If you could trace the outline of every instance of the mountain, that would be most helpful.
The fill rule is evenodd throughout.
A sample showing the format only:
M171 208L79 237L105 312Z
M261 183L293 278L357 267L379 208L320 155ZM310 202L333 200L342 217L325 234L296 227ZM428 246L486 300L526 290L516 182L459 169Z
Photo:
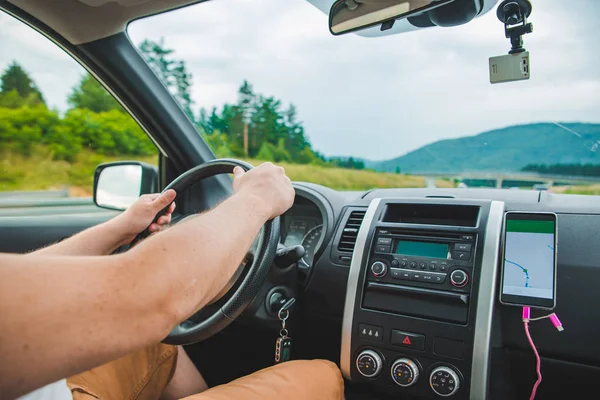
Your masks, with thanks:
M488 171L517 171L529 164L563 164L584 163L600 164L600 124L578 123L536 123L508 127L489 131L473 136L437 141L394 159L382 161L365 161L367 168L383 171L394 172L398 166L403 173L458 173Z

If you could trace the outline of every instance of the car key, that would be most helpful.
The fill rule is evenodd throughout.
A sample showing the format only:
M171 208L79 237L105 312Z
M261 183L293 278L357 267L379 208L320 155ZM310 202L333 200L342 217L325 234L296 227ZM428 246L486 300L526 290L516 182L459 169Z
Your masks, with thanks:
M295 302L295 298L291 298L282 306L278 313L278 317L282 323L282 328L280 331L280 337L276 340L275 361L277 363L285 362L290 360L291 356L291 352L292 340L286 327L286 321L289 317L290 313L289 309Z

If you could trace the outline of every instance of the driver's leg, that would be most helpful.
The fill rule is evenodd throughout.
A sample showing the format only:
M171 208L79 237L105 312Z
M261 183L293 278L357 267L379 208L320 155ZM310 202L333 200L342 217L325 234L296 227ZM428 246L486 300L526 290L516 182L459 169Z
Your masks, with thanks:
M264 369L226 384L209 389L202 393L185 398L185 400L233 400L237 399L252 400L311 400L315 399L324 400L344 400L344 383L339 369L333 362L322 360L299 360L286 362L275 366Z
M186 382L182 385L168 385L177 373L179 366L178 358L179 348L161 343L130 354L119 359L66 379L67 383L72 392L74 400L108 400L117 399L140 400L157 400L165 391L168 386L175 392L165 394L171 396L184 396L190 392L204 390L204 381ZM188 400L231 400L235 399L254 400L301 400L343 400L344 384L340 372L336 365L328 361L320 360L299 360L286 362L257 372L186 398ZM188 368L195 368L186 354L179 379L196 379L200 374L192 376L192 371Z
M185 351L182 346L178 346L178 353L174 375L161 396L159 400L175 400L183 398L190 395L200 393L209 388L205 381Z
M175 374L178 356L178 347L160 343L129 354L121 358L71 377L67 379L67 384L71 390L74 400L110 400L114 399L141 400L158 400L161 395Z

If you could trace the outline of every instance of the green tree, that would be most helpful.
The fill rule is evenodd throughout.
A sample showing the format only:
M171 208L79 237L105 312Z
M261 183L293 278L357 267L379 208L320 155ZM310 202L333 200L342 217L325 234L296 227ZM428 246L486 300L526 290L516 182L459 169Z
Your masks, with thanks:
M39 97L36 93L31 93L26 97L21 97L16 90L12 90L4 93L0 92L0 107L9 108L17 108L25 106L28 107L34 107L39 106L46 107L44 103L41 102Z
M53 159L71 162L75 161L77 155L82 149L81 137L73 134L69 127L64 125L58 125L52 132L47 139L49 145L49 149L52 151Z
M277 147L280 138L286 138L287 134L281 113L280 112L281 102L273 97L267 97L259 96L254 114L252 115L249 133L250 141L249 148L249 152L251 156L257 153L262 143L267 142Z
M297 160L298 162L305 163L302 161L303 157L300 153L308 154L308 152L313 152L311 145L305 135L302 123L297 120L297 111L294 104L290 104L288 108L283 113L283 119L287 132L287 138L286 147L289 151L293 159ZM312 160L306 163L312 163L315 159L316 155L314 155L308 158Z
M71 93L68 97L68 103L73 108L82 108L98 113L112 110L125 111L115 99L95 78L88 74L86 74L81 79L79 83L73 89Z
M269 143L265 142L261 146L256 156L256 158L260 160L261 161L275 161L274 148L274 146Z
M34 145L40 143L44 143L48 135L52 132L59 122L59 118L56 112L48 110L42 103L35 106L14 108L4 108L0 107L0 148L5 148L10 146L14 146L15 150L24 155L29 155Z
M341 168L351 169L355 169L360 170L365 168L364 161L357 159L352 158L354 157L345 158L337 157L333 157L329 159L330 163Z
M302 124L298 119L296 107L291 103L288 108L282 108L282 101L272 96L264 96L254 92L253 87L248 81L244 81L238 90L238 99L237 104L224 104L220 112L214 107L210 113L203 109L200 110L197 126L201 132L208 134L217 131L226 136L229 147L234 156L248 156L270 161L288 161L307 164L326 164L325 158L313 150L310 143L305 134ZM359 160L352 160L352 168L361 168ZM247 152L245 137L247 141Z
M172 58L174 50L166 48L164 44L164 37L157 42L149 40L145 40L138 46L141 54L151 68L168 89L191 120L195 123L195 118L192 111L193 102L191 95L192 75L188 72L184 61Z
M214 131L210 134L202 133L202 137L213 151L217 157L221 158L226 157L232 157L233 154L229 146L228 139L226 135L221 133L218 131Z
M228 140L228 145L234 156L240 157L244 156L243 137L243 124L242 115L238 106L234 105L225 104L220 113L214 107L209 116L205 109L200 110L197 126L201 132L209 134L217 131L225 135Z
M71 136L78 138L83 146L101 154L112 155L149 155L156 154L156 148L139 126L128 114L115 110L98 113L93 112L88 109L71 109L61 122L61 126L66 128L64 132L69 132Z
M26 103L33 105L34 104L45 104L44 98L37 86L22 67L17 63L14 60L3 73L0 77L0 95L2 106L6 106L7 96L11 96L15 97L15 93L20 98L26 100ZM17 107L25 104L25 102L17 105L13 104L11 108Z
M400 174L401 173L401 169L400 166L396 166L395 171L396 174Z

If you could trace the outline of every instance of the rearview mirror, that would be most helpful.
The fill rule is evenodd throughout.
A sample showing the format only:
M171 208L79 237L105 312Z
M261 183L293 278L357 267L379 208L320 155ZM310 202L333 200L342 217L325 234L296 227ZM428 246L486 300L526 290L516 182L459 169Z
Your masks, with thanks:
M331 33L335 35L347 33L381 24L381 30L390 29L396 20L403 19L422 13L427 12L439 7L455 1L456 0L337 0L332 6L329 16L329 25Z
M158 191L158 175L157 168L151 165L134 161L123 161L121 162L112 162L99 165L95 170L93 195L94 203L99 207L116 210L125 210L138 199L141 194L152 193Z

